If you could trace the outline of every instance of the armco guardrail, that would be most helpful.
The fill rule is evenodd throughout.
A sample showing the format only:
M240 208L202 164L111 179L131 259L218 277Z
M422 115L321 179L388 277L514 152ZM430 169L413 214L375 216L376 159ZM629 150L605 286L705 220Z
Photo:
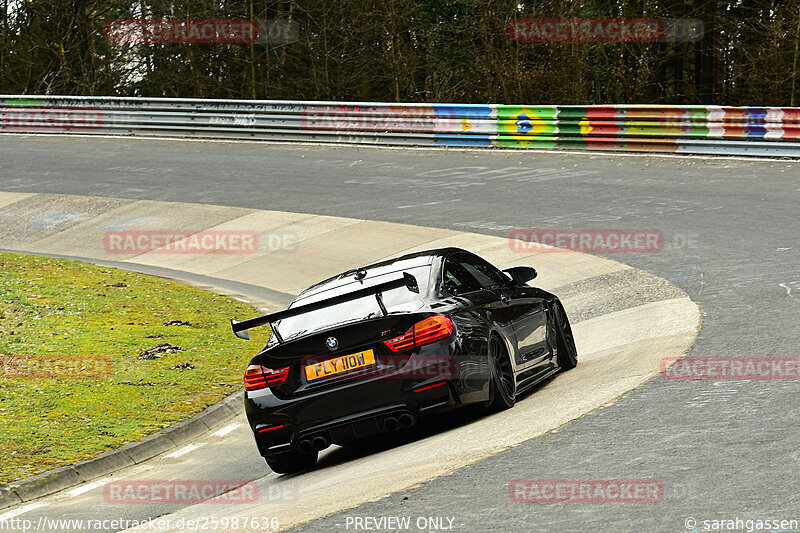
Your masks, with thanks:
M548 106L442 104L415 104L224 100L97 97L29 96L1 95L0 100L0 133L65 133L242 139L395 145L644 151L695 154L778 156L800 157L800 108L640 105Z

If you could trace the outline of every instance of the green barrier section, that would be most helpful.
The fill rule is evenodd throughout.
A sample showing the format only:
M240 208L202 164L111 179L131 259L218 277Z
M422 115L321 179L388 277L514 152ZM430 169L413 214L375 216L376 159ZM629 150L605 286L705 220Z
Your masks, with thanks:
M556 106L521 106L497 105L498 134L498 146L509 148L523 148L527 147L544 148L557 148L557 143L555 137L558 133L557 118L558 110Z

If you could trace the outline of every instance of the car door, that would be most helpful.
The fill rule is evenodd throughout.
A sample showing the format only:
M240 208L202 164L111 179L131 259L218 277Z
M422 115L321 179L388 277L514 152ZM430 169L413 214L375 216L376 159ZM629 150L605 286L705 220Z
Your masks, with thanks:
M499 297L491 291L483 289L477 279L468 272L456 258L450 256L444 260L440 289L454 300L460 301L460 310L448 314L460 333L461 349L458 355L461 378L456 385L464 401L469 401L470 394L482 394L486 386L486 377L489 371L488 360L488 344L490 329L488 325L494 321L491 317L492 307L499 302ZM501 331L505 337L513 339L513 331L510 324Z
M544 299L538 294L538 290L528 286L518 286L514 288L509 306L515 309L516 318L513 322L513 327L516 337L521 360L521 367L526 370L548 365L552 356L547 341L547 324L546 309Z
M479 257L469 254L463 254L457 260L465 270L475 278L481 287L496 294L498 301L492 314L496 321L511 323L517 348L517 369L521 371L531 370L538 366L546 366L549 362L551 354L546 340L546 317L544 301L537 289L525 285L519 286L510 285L508 278L492 265Z

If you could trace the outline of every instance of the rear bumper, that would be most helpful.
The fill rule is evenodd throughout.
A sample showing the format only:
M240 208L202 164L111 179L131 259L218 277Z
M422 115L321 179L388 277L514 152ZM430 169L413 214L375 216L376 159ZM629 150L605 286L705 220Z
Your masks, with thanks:
M417 377L409 378L399 372L389 375L345 382L335 388L286 399L278 397L271 389L245 392L245 410L260 453L265 456L292 450L311 452L315 449L324 449L329 444L339 444L383 432L406 429L427 413L443 410L457 406L462 402L450 375L416 373ZM412 356L409 362L419 368L425 365L425 356Z

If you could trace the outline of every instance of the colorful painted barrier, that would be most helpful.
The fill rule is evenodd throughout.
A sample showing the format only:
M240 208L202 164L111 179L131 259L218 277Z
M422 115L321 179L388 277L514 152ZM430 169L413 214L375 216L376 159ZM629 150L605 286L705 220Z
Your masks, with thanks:
M56 133L231 138L273 141L316 142L420 146L485 147L523 149L611 150L734 155L763 155L800 157L800 108L645 105L594 105L590 106L427 104L222 100L97 97L20 96L0 96L0 133Z
M755 107L614 105L602 106L513 106L498 105L497 109L498 123L497 145L509 148L580 149L686 152L685 140L716 140L792 142L800 139L800 109Z

